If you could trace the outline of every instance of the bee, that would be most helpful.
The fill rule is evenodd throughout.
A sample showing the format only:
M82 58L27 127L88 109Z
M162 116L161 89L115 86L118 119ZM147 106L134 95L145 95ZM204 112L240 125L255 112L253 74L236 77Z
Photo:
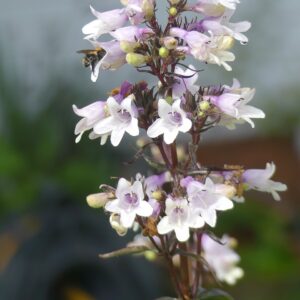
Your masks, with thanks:
M97 49L89 50L81 50L77 51L77 53L81 53L85 55L86 56L82 59L82 63L84 67L91 67L93 74L94 72L95 67L100 60L105 56L106 52L103 48L95 48Z

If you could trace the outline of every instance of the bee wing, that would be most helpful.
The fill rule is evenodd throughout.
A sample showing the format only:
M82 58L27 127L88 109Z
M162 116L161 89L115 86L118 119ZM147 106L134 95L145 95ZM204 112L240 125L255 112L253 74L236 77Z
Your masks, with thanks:
M91 54L96 50L82 49L84 50L80 50L76 51L76 53L87 54Z

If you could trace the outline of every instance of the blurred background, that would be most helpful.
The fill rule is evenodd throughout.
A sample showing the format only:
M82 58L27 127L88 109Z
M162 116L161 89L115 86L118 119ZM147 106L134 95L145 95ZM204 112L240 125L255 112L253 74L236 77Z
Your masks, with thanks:
M104 214L86 207L85 195L98 191L100 183L112 183L109 176L133 176L135 171L122 164L133 152L134 141L124 142L116 149L109 144L101 148L97 142L85 138L75 146L73 131L78 118L72 112L71 105L84 106L98 99L106 99L106 93L126 78L133 82L142 78L133 68L123 67L117 72L103 72L95 84L90 81L90 72L82 68L81 59L75 50L89 48L89 43L82 39L81 27L93 19L89 9L89 3L101 11L119 7L119 1L48 1L32 0L22 1L12 0L1 3L0 20L0 300L42 300L149 299L168 294L170 289L162 268L141 258L120 258L104 262L97 259L97 254L125 246L131 237L120 238L112 231ZM299 50L300 46L298 14L300 1L244 0L237 10L234 21L249 20L254 25L248 35L250 42L247 46L236 45L234 51L237 57L231 74L215 66L206 67L207 71L199 74L201 84L231 84L233 76L238 78L243 86L257 87L257 94L253 103L267 113L266 120L257 120L255 130L244 124L233 132L216 128L208 132L203 141L203 146L199 154L202 162L218 164L242 164L250 168L264 168L267 161L274 161L277 166L276 179L286 183L289 188L278 204L268 195L258 193L248 194L247 203L219 216L218 233L228 232L240 241L238 250L242 258L241 265L245 270L245 277L233 288L229 288L235 299L252 300L300 300L300 163L300 125ZM166 1L160 0L159 4L162 8Z

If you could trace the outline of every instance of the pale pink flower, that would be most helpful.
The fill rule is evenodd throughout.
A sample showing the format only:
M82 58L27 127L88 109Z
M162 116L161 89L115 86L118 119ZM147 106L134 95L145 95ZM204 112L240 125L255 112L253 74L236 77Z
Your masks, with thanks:
M150 138L155 138L163 134L163 137L166 144L170 144L174 142L179 132L183 132L184 133L188 132L191 128L192 124L191 120L187 118L186 113L180 106L182 101L179 99L175 100L171 106L165 99L159 99L158 106L158 112L159 118L148 128L147 133Z
M142 183L140 181L136 181L132 184L125 179L121 178L118 183L116 191L116 199L108 202L105 206L105 209L110 212L120 215L120 225L126 228L131 228L134 222L137 215L144 217L148 217L152 215L153 210L151 206L148 202L144 200L144 195Z

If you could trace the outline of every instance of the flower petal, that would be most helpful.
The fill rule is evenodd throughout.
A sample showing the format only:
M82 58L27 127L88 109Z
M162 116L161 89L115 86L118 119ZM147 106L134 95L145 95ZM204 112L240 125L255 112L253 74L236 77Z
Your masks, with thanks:
M157 226L158 233L161 234L166 234L173 230L173 226L171 224L170 226L169 220L167 216L166 216L164 217L160 220L160 221Z

